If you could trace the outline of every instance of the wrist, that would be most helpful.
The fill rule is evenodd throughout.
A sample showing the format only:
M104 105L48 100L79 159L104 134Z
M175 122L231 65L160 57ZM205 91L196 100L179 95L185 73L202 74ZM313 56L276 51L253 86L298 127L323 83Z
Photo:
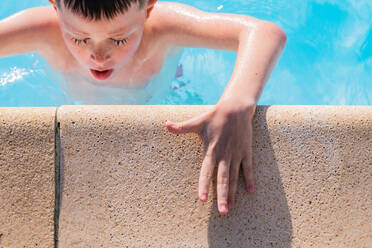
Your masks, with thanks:
M244 96L245 97L231 96L232 95L225 97L221 97L217 104L216 105L216 109L221 108L227 109L232 111L243 112L247 113L252 119L255 113L257 104L255 99Z

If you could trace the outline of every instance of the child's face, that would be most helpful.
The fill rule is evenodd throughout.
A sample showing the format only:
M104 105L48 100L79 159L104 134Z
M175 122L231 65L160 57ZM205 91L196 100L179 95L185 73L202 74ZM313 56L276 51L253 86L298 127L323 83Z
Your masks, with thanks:
M146 20L146 7L139 9L137 4L132 4L130 8L123 14L119 14L111 20L103 19L96 21L92 21L72 13L72 11L62 6L57 10L64 40L67 47L78 62L88 70L94 79L99 80L104 80L108 79L114 75L124 66L130 62L138 47L141 41L144 28L144 24Z

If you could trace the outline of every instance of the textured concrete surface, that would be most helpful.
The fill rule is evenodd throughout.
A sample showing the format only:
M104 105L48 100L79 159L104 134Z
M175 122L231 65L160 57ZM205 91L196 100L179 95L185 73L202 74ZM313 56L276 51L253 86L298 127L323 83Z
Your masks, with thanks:
M56 108L0 108L0 248L12 248L25 247L29 248L40 247L44 247L49 248L54 246L54 236L55 168L55 118Z
M255 168L256 190L255 195L248 195L244 190L242 177L238 190L237 205L226 217L218 214L215 197L204 203L198 201L197 192L199 172L203 157L203 141L195 134L174 135L165 129L165 120L180 121L188 119L209 110L211 106L64 106L57 111L60 124L61 174L61 198L59 228L59 247L219 247L371 247L372 241L371 207L372 191L372 107L282 106L258 107L254 122L253 159ZM215 185L210 185L214 195Z

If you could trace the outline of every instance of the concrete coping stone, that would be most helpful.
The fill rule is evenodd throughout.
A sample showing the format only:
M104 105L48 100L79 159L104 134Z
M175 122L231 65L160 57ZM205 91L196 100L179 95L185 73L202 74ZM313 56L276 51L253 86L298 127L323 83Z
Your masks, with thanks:
M215 176L210 187L210 197L206 203L199 202L197 194L198 182L204 151L202 139L195 133L177 135L169 132L165 126L166 119L177 122L187 120L212 109L213 105L199 105L177 106L163 105L147 106L141 105L119 106L91 105L53 108L0 108L0 248L33 247L213 247L369 247L372 242L372 203L372 106L258 106L253 123L253 160L255 172L256 194L248 194L245 190L243 177L239 178L236 206L224 217L217 212Z

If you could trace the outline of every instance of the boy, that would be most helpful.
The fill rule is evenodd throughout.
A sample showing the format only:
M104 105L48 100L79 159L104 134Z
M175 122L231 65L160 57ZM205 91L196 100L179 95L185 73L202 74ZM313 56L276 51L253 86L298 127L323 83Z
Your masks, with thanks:
M249 193L254 193L254 180L252 158L252 120L257 102L265 84L285 45L286 35L279 27L272 23L241 15L206 13L189 6L182 4L152 0L58 0L52 1L53 7L40 7L26 10L0 21L0 57L35 51L40 52L52 66L63 73L79 75L87 79L94 84L124 86L133 85L140 87L148 83L152 76L159 72L169 52L176 47L201 47L237 51L238 55L233 75L219 101L210 112L181 123L166 122L167 129L174 133L196 132L202 137L205 147L205 157L202 164L199 181L199 197L202 202L207 200L209 186L215 166L217 168L217 196L219 213L225 214L234 206L240 166L242 167L247 189Z

